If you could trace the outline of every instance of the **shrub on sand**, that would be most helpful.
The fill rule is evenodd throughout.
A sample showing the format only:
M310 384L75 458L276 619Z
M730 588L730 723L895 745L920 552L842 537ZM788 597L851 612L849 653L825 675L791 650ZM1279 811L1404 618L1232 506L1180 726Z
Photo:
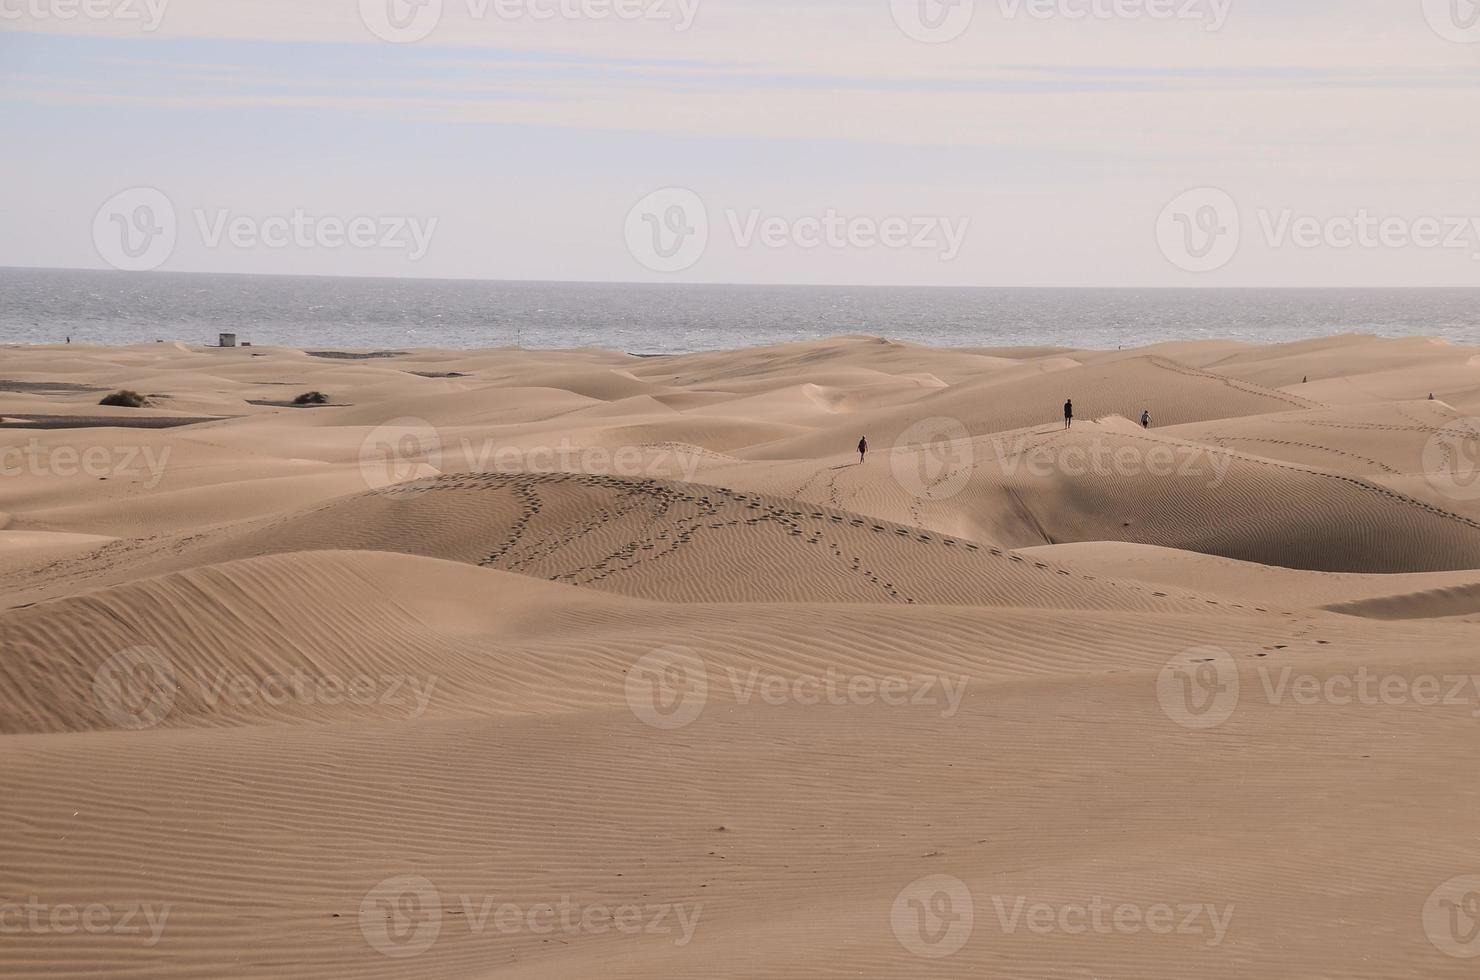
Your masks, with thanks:
M111 393L105 396L98 403L103 406L134 408L144 407L149 403L146 397L132 390L122 389Z

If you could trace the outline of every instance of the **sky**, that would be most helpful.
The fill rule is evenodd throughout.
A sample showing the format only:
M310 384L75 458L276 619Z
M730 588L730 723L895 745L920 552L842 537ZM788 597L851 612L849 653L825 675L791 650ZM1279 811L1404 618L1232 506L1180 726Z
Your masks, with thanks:
M1480 286L1480 5L1473 0L0 0L0 265L181 271L554 280L1030 286Z

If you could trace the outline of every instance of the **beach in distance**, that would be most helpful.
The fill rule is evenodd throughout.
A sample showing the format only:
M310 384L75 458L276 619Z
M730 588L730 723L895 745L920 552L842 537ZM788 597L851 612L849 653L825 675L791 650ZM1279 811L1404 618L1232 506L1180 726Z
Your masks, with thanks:
M1272 343L1206 338L1095 350L1069 346L929 346L863 334L698 352L334 346L43 343L0 349L0 977L721 978L1469 978L1480 958L1480 782L1473 777L1480 699L1480 350L1444 337L1339 335Z

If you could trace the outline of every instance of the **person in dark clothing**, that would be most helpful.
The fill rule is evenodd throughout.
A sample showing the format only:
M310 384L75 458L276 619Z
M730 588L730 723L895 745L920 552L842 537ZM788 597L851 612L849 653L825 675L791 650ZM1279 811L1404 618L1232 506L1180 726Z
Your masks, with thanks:
M861 437L857 447L860 457L860 463L861 465L864 461L868 447L866 437Z
M1151 420L1150 419L1149 410L1144 410L1140 419L1143 429L1149 429Z
M1064 420L1066 430L1072 426L1073 416L1073 409L1072 400L1066 400L1064 407Z

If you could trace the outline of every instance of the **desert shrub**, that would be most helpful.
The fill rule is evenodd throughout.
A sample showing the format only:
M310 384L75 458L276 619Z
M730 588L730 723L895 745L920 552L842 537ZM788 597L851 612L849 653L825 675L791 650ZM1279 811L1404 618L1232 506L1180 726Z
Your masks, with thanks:
M134 408L145 407L148 403L147 398L137 392L125 388L111 393L105 396L98 403L103 406Z
M311 391L299 395L292 401L296 405L320 405L327 404L329 400L328 396L321 392L317 391Z

